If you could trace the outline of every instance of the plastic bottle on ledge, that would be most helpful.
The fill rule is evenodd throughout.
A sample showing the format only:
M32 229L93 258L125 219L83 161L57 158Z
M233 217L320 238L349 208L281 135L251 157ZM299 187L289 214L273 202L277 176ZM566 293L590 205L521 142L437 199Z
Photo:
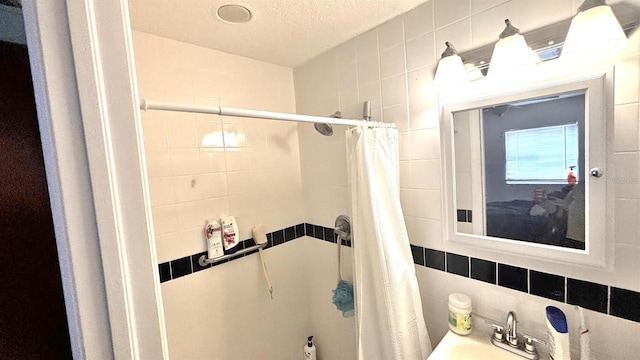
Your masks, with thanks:
M226 216L221 219L222 223L222 228L224 249L226 254L230 254L235 253L239 249L238 244L239 244L238 233L238 228L236 220L234 216Z
M304 353L303 360L315 360L317 359L316 354L316 348L314 344L313 343L313 336L309 336L308 339L307 343L304 347Z

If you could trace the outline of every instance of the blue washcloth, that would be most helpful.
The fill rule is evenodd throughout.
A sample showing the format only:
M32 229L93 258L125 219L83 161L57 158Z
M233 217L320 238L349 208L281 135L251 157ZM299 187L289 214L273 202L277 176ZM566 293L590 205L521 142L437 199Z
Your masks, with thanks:
M332 303L336 306L338 310L342 312L343 317L350 317L354 316L354 299L353 286L348 282L344 280L340 280L336 288L331 292L333 292Z

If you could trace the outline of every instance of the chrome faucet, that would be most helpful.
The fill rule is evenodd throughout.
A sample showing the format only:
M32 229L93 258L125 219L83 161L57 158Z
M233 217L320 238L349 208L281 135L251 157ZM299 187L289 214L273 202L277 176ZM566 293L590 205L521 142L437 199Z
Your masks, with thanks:
M493 345L523 357L530 360L537 360L540 358L534 342L545 345L545 342L530 335L522 334L524 341L519 340L517 329L517 319L514 312L510 311L507 317L506 326L503 326L488 320L484 322L495 328L491 341Z
M507 316L506 333L506 339L509 344L514 347L518 347L519 341L517 331L517 322L515 313L512 311L510 311Z

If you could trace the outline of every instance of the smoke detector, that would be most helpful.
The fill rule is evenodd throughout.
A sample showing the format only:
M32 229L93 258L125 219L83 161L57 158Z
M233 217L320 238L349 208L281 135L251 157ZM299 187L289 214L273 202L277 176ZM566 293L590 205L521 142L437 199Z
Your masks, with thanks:
M250 21L253 17L252 12L246 7L241 5L235 4L229 4L220 6L216 11L216 14L219 19L225 22L234 24L239 23L245 23Z

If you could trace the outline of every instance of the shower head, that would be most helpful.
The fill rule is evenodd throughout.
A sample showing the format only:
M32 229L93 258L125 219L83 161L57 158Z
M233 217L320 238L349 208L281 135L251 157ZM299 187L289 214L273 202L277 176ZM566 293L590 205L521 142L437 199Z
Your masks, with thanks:
M323 123L314 123L314 128L321 134L325 136L329 136L333 135L333 129L331 124ZM336 111L336 112L328 117L333 118L340 118L343 116L342 115L340 111Z
M331 124L321 123L314 123L314 128L321 134L325 136L329 136L333 135L333 129Z

